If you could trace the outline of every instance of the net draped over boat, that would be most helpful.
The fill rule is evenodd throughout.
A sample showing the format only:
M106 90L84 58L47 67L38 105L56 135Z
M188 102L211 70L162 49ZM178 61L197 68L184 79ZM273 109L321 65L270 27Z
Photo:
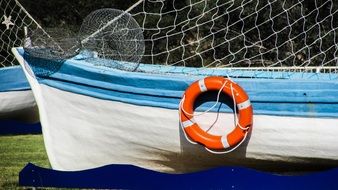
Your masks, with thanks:
M337 74L338 62L338 3L332 0L290 0L279 1L275 0L209 1L205 0L172 0L166 1L159 0L145 1L139 6L130 12L143 28L146 47L142 62L147 63L194 67L219 67L270 70L312 72L326 72Z
M66 60L73 57L79 53L80 46L80 42L78 36L70 31L59 28L53 29L49 28L45 30L41 28L37 28L27 34L24 45L24 56L25 60L29 62L36 76L42 77L46 77L51 75L58 71Z
M98 66L105 66L125 70L134 71L138 66L138 62L142 57L144 50L143 34L141 28L131 15L116 9L105 8L97 10L89 14L84 20L78 33L73 34L69 31L58 28L53 30L46 30L38 29L31 32L26 39L27 42L24 47L25 52L24 57L30 64L36 76L41 77L47 77L58 71L66 60L75 56L80 53L83 59ZM101 58L99 62L91 58ZM128 64L124 64L120 62L128 62ZM115 61L107 61L107 59ZM88 54L84 57L82 56Z
M97 52L99 57L122 61L134 62L138 63L142 57L144 50L143 34L141 29L138 24L131 15L120 10L114 9L106 8L97 10L89 14L84 20L81 26L79 33L84 50L85 49ZM110 24L107 22L113 22Z
M89 36L96 40L86 40L81 48L87 49L97 52L100 58L110 58L124 61L135 62L130 64L138 66L138 60L142 63L189 67L208 68L224 68L228 71L232 70L241 71L253 71L252 77L256 77L260 71L269 71L307 73L328 73L334 79L338 79L338 3L333 0L285 0L281 1L273 0L212 1L204 0L139 0L127 10L113 13L105 14L98 17L93 12L91 19L85 19L79 34L80 41ZM91 60L94 64L110 66L109 61L100 59L96 62ZM97 44L101 34L105 34L104 40ZM100 29L101 26L110 23L105 30ZM102 49L109 50L104 54L100 53ZM134 38L128 39L130 33ZM123 30L116 30L122 26ZM97 20L103 20L101 24ZM145 71L139 69L135 71ZM157 72L155 68L152 72Z

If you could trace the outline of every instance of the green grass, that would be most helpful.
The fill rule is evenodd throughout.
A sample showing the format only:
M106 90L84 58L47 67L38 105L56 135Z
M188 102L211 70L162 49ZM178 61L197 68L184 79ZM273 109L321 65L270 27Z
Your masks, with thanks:
M50 167L49 163L45 149L42 135L20 135L16 136L0 136L0 189L21 189L18 185L18 176L21 169L29 162L36 164L43 167Z

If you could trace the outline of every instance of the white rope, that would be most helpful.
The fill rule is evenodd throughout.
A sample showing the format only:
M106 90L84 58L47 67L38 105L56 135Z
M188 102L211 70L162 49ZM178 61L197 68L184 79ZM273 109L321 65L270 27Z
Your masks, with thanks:
M226 74L228 79L231 81L230 86L231 93L232 95L234 110L234 124L243 130L246 131L245 134L244 138L242 139L240 143L239 143L235 146L229 150L221 151L215 151L210 149L206 147L203 147L209 152L215 154L226 154L231 152L235 150L246 140L248 132L248 130L250 127L243 128L240 124L238 120L237 111L237 107L235 99L234 90L232 84L234 82L230 77L228 74ZM186 133L183 126L181 119L181 110L186 114L190 116L198 116L203 115L207 113L215 107L219 102L220 94L225 86L227 82L228 81L225 81L218 93L216 103L208 109L205 111L199 114L191 114L185 111L183 107L183 103L185 99L185 94L179 104L179 112L180 124L183 131L183 133L188 142L189 142L192 144L197 144L197 143L191 140Z
M128 13L132 10L138 5L144 1L145 0L140 0L134 4L126 10L121 14L105 24L105 25L87 37L81 41L82 44L88 42L89 39L95 36L102 31L115 22L119 19L124 15Z
M238 120L237 110L237 106L235 100L234 92L233 87L231 82L230 87L232 95L234 110L234 116L236 127L238 124L239 128L240 128L245 131L246 130L250 129L248 128L250 127L243 128L240 124Z
M27 17L31 19L38 28L49 38L50 38L61 51L64 51L58 43L56 42L55 41L42 27L27 11L18 1L19 0L15 0L16 3L27 16ZM26 28L24 32L25 37L27 37L28 32L27 30L27 26L25 26Z
M244 138L242 139L240 143L239 143L235 146L232 148L228 150L222 151L215 151L210 149L206 147L204 148L209 152L215 154L227 154L233 152L235 150L246 140L248 132L249 127L245 128L242 127L238 121L237 110L237 106L235 100L234 92L233 88L232 83L230 83L230 87L232 95L234 110L234 120L235 126L239 126L242 130L246 131L245 134ZM233 82L228 75L229 80Z
M48 34L35 19L30 15L24 7L20 4L18 0L15 0L15 2L26 15L26 16L32 20L36 26L42 30L49 38L50 36Z
M28 27L31 31L40 30L49 37L47 33L43 29L36 21L19 2L18 0L0 0L0 47L0 67L4 67L16 65L18 63L12 53L11 50L12 47L16 47L24 44L24 40L22 31L23 27ZM9 25L11 26L7 31L7 27L3 27L3 15L10 17L9 21L15 25Z
M181 119L181 107L182 101L180 101L179 106L179 116L180 122L179 122L184 135L187 141L191 143L192 144L196 145L197 143L191 140L187 135L184 129Z
M337 30L336 26L338 11L334 0L329 0L315 3L315 5L307 5L305 0L285 1L271 0L266 4L258 0L244 1L224 1L220 0L212 1L201 0L187 1L186 5L182 6L179 0L174 1L168 5L165 0L147 0L140 9L130 12L141 25L144 32L147 46L144 56L149 63L158 64L187 66L212 67L222 68L227 67L238 76L244 74L249 77L259 77L261 72L278 73L277 75L264 75L268 78L280 78L278 71L286 72L311 73L317 72L336 74L338 69L336 55L338 51ZM254 71L248 73L244 70ZM155 73L161 70L154 70ZM313 35L318 37L313 39ZM228 19L234 17L237 19Z
M218 92L217 96L216 103L205 111L201 113L197 114L191 113L193 114L191 114L184 110L183 105L183 103L185 99L185 94L182 99L182 101L181 99L182 105L180 102L181 109L186 115L193 116L193 117L196 116L200 116L205 114L211 111L219 102L220 95L227 82L226 80Z

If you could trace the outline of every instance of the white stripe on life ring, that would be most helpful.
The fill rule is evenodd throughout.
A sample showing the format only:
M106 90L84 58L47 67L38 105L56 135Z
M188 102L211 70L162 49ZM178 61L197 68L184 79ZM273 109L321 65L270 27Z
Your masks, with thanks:
M250 105L251 107L251 103L249 99L239 104L237 104L237 108L240 110L248 108Z
M183 128L186 128L193 125L194 123L195 125L195 121L193 120L187 120L183 122L180 123L182 124Z
M204 79L202 79L198 81L199 87L201 92L203 92L207 91L207 88L205 84Z
M227 136L222 136L221 138L221 142L224 148L229 148L230 146L227 139Z

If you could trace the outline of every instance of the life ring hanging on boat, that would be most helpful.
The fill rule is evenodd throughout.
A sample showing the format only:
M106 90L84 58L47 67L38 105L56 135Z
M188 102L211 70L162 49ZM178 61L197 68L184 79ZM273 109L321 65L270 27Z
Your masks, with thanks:
M193 83L187 88L183 96L180 106L180 121L183 128L186 134L194 141L200 143L209 149L219 150L220 149L225 149L233 147L239 144L246 136L248 129L252 126L253 120L253 109L248 96L244 90L240 86L234 82L228 79L221 77L211 76L200 80ZM236 127L228 134L222 136L210 134L200 128L200 127L194 120L194 104L198 96L204 92L209 91L216 91L214 90L222 92L229 96L233 98L234 103L237 105L238 113L238 121Z

